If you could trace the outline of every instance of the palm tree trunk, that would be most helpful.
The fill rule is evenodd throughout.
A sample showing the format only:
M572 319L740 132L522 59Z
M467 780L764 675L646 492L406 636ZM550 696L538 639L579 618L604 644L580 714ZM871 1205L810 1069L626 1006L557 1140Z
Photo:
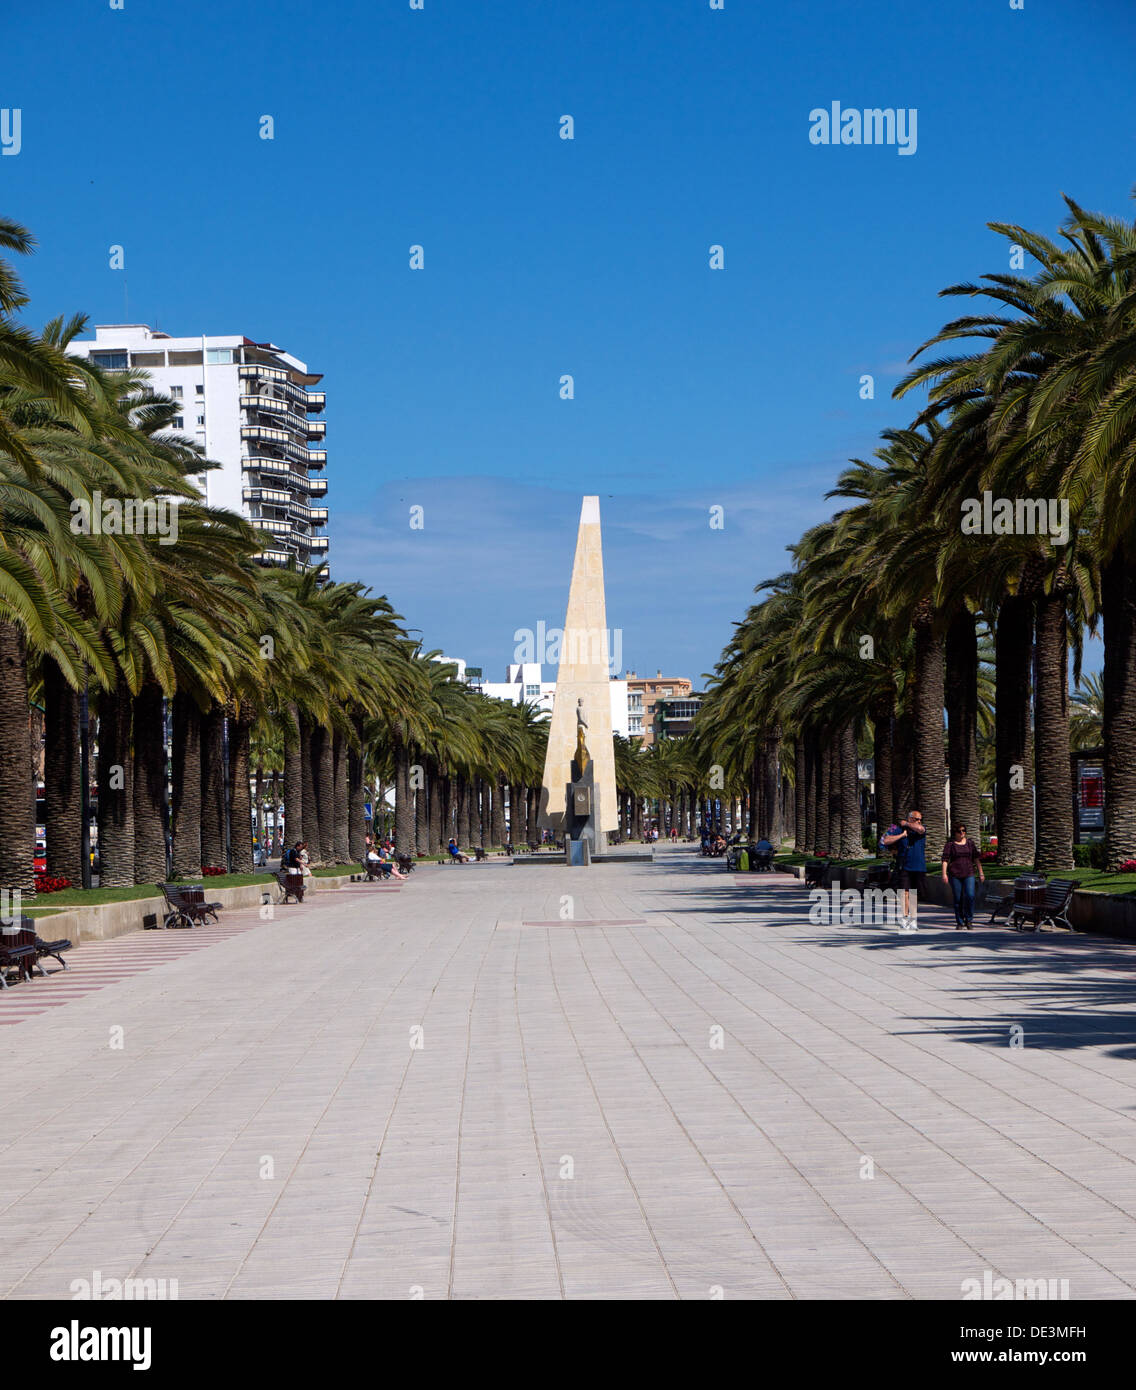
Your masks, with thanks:
M1072 869L1073 817L1069 778L1070 759L1066 603L1063 578L1059 575L1050 594L1038 596L1036 607L1036 689L1035 714L1036 824L1036 871L1046 873Z
M1020 595L1005 595L999 609L995 638L996 698L995 704L996 780L996 825L999 861L1004 864L1031 864L1034 856L1033 824L1032 747L1030 720L1030 687L1033 601Z
M164 812L167 778L167 765L163 692L157 684L147 682L134 701L134 840L133 879L136 884L156 883L165 879L167 869Z
M848 721L840 732L838 748L839 790L841 834L840 840L839 857L856 859L863 858L863 840L860 805L857 748L853 721Z
M894 774L893 751L894 699L890 693L877 700L872 709L874 773L876 810L876 840L880 838L895 819L893 796L893 778Z
M540 839L539 814L540 794L540 787L530 789L529 797L528 820L530 839L534 842L539 843Z
M946 635L944 696L947 714L950 824L963 823L976 843L980 838L977 732L978 700L977 686L979 669L976 625L974 615L963 605L952 619ZM1066 760L1065 778L1067 789L1068 765Z
M258 760L254 772L254 830L256 841L261 851L267 855L268 849L265 830L266 821L265 808L265 771L262 760Z
M1105 780L1106 866L1113 870L1128 859L1136 858L1136 543L1130 540L1120 544L1102 572L1102 607L1104 622L1104 664L1102 678L1102 708Z
M493 794L492 843L494 847L504 845L507 839L505 819L504 779L499 773L494 783Z
M429 853L433 851L433 842L429 832L429 812L438 796L438 768L434 760L423 758L420 764L423 770L421 785L415 789L415 833L417 846Z
M396 739L394 750L395 758L395 805L394 830L395 852L399 855L414 855L414 818L413 797L410 785L410 757L408 748L400 739Z
M202 716L195 700L187 694L180 692L174 696L172 749L173 755L173 877L178 878L197 878L202 872Z
M67 878L76 888L82 884L82 794L79 757L79 695L64 678L58 665L47 656L42 661L45 714L44 771L45 797L46 871L50 876Z
M764 806L764 827L766 835L776 849L780 846L783 835L783 828L781 824L779 799L781 730L779 724L766 732L763 755L764 773L762 792Z
M923 815L928 847L942 846L946 839L944 783L944 652L942 639L935 632L929 602L923 602L914 618L915 653L915 799Z
M821 743L818 738L818 747L816 761L817 780L814 847L817 852L824 851L829 853L831 846L830 769L831 762L828 742Z
M0 887L32 896L35 890L34 867L36 786L29 755L29 706L26 644L23 632L16 624L0 621L0 828Z
M313 755L314 770L317 781L316 790L319 824L319 863L324 866L335 863L335 792L333 738L332 729L321 726L317 731Z
M101 692L99 698L98 742L98 837L101 887L133 886L134 880L134 777L132 743L133 698L121 678L114 689Z
M301 714L299 724L299 740L302 816L303 834L288 835L293 844L301 838L308 842L310 859L313 864L320 863L320 840L318 790L318 749L316 745L316 729L305 716Z
M362 718L356 714L354 723L357 745L349 746L347 760L348 835L349 863L363 863L366 851L365 839L366 833L363 742L363 727Z
M427 833L424 845L428 853L438 853L444 851L449 836L443 833L442 803L440 797L436 795L436 790L432 786L428 806L428 820ZM461 782L461 792L459 800L458 827L455 833L461 845L467 845L470 841L468 815L469 788L467 780L463 778ZM462 821L462 811L466 817L464 827Z
M285 824L288 844L293 845L304 837L304 787L301 725L296 706L290 703L283 712L284 732L284 761L283 778L284 788Z
M806 853L815 853L817 846L817 811L819 784L818 752L815 732L810 730L805 737L805 785L803 795L805 799L805 841L799 848Z
M214 702L202 723L201 767L201 853L204 867L227 868L226 836L226 807L224 783L224 708Z
M252 820L250 746L252 717L247 705L243 705L239 713L234 712L230 715L228 733L228 757L229 811L231 872L247 875L255 870L252 848Z
M896 821L905 817L910 809L923 809L915 806L914 760L914 721L908 708L896 712L893 728L893 789L892 802Z
M805 739L798 735L794 740L794 769L795 785L794 808L794 848L797 853L802 851L807 840L806 819L806 800L805 796L806 768Z
M332 841L334 862L340 866L351 863L349 828L349 804L346 736L338 729L331 738L332 768Z
M829 815L828 848L830 853L834 858L840 856L843 842L843 825L842 821L843 803L841 791L842 779L842 731L836 730L831 735L827 750Z
M477 801L475 812L474 836L481 848L488 848L491 843L491 817L492 811L489 784L485 779L478 777L475 782Z

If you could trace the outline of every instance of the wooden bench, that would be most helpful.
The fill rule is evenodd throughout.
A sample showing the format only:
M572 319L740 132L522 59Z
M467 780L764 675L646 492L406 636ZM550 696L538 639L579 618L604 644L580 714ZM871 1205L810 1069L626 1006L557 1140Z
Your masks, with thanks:
M34 928L30 930L22 924L30 919L22 918L20 925L11 925L0 928L0 987L8 988L7 972L12 969L17 970L17 980L31 980L33 968L39 968L41 974L47 975L38 962Z
M222 902L206 902L203 885L182 885L159 883L158 886L165 899L166 911L163 925L167 928L187 928L206 923L210 918L215 922L219 920L217 915L223 906Z
M1010 904L1010 924L1016 930L1039 931L1042 925L1061 926L1070 931L1074 929L1068 919L1068 911L1072 896L1077 886L1075 879L1053 879L1046 883L1042 902L1032 905Z
M367 882L390 879L393 867L392 862L388 861L367 861L365 865Z
M280 904L286 905L291 897L297 903L302 903L304 895L304 875L301 868L290 869L284 866L276 873L276 880L280 895L278 899Z

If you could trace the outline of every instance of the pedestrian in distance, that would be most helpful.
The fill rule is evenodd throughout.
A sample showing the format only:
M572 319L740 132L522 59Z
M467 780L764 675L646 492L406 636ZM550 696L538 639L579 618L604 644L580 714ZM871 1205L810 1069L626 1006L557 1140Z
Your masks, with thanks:
M919 890L926 891L926 833L921 812L917 810L910 810L906 818L898 822L897 833L885 835L879 843L887 849L898 849L899 886L903 892L903 909L899 931L917 931L917 910ZM914 893L915 911L912 910L912 889Z
M984 875L979 848L967 835L965 823L958 823L953 827L951 838L945 843L942 856L942 878L944 883L949 882L953 893L956 924L956 929L973 929L973 919L975 907L976 881L984 882Z

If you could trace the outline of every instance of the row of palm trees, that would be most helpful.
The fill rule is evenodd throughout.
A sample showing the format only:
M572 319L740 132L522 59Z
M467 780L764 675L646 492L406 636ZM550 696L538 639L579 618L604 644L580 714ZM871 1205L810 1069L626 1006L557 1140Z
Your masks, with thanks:
M978 822L981 753L992 747L996 825L1001 860L1052 871L1072 866L1070 655L1078 684L1085 631L1103 635L1104 664L1096 699L1082 699L1074 742L1103 741L1106 797L1106 864L1112 869L1136 855L1136 224L1087 211L1068 198L1059 243L1014 224L989 225L1034 262L1033 274L991 274L941 291L945 297L980 301L918 348L894 397L925 391L925 404L909 426L886 430L872 460L853 459L830 494L846 505L791 546L792 569L764 583L723 654L694 730L701 765L722 764L733 787L768 788L753 801L763 832L783 829L805 851L859 856L862 840L856 760L861 743L874 754L878 823L884 827L911 805L922 808L932 841L945 839L948 815L974 831ZM989 491L992 499L1032 499L1068 507L1068 543L1055 545L1052 534L976 534L961 521ZM793 825L775 826L777 799L767 793L783 773L794 785Z
M33 893L38 735L42 728L47 873L82 883L85 853L84 792L90 757L96 772L100 885L113 887L197 875L209 865L244 873L253 870L253 819L265 843L267 795L283 800L288 841L307 839L314 864L357 863L364 855L365 805L396 789L395 840L401 854L441 847L450 834L504 843L507 800L515 835L534 833L545 733L536 711L487 698L454 679L456 672L413 639L387 601L357 583L331 582L324 571L268 568L258 561L262 538L239 516L207 505L191 479L213 465L172 426L180 405L153 391L144 372L108 372L68 349L86 320L53 321L37 334L18 318L27 301L11 259L33 251L33 238L18 224L0 219L0 827L0 886ZM75 524L84 507L95 513L107 502L176 500L176 537Z

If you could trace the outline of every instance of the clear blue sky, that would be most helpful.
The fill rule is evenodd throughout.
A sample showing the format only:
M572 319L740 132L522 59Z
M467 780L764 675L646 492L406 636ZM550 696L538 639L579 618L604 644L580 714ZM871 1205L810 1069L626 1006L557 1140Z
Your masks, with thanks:
M280 344L326 375L332 572L384 591L426 641L500 676L518 627L561 624L580 494L599 492L604 516L609 624L622 628L625 666L698 677L713 664L759 580L786 568L785 545L831 509L822 496L847 457L869 453L882 426L906 423L910 407L888 399L909 352L950 315L935 293L945 284L1006 268L1005 246L984 225L999 219L1054 231L1063 189L1088 206L1131 216L1136 167L1135 8L1126 0L1027 0L1021 12L1004 0L729 1L717 12L704 0L450 0L305 3L202 0L193 5L67 0L5 16L0 106L22 109L22 152L0 159L0 210L32 229L42 248L25 269L34 320L81 309L95 322L142 321L176 334L241 332ZM918 109L918 150L810 145L808 112L831 104ZM125 246L126 274L107 267L111 244ZM861 373L876 376L876 400L859 399ZM726 270L709 270L710 245L724 246ZM409 530L410 505L425 506L425 529ZM425 270L408 268L410 245L425 247ZM576 399L559 399L561 374L574 375ZM561 115L574 116L575 140L559 139ZM725 507L725 529L711 530L708 508ZM258 138L263 114L275 119L275 140Z

